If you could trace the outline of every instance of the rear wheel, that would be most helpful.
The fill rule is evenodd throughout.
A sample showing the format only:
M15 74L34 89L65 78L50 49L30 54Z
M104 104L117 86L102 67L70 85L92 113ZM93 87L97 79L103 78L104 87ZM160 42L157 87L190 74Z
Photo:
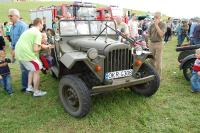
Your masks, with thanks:
M151 96L158 90L160 83L160 79L158 74L150 64L148 64L144 63L140 68L138 72L138 74L140 77L141 78L146 77L150 75L155 75L155 78L152 80L148 82L143 84L137 85L131 87L131 91L133 91L139 94L146 96Z
M65 110L71 115L75 117L82 117L89 113L91 106L91 98L90 93L87 87L83 81L77 76L73 75L66 75L68 76L64 76L60 81L59 86L59 94L60 98Z
M186 80L189 81L190 81L190 79L192 75L192 68L194 64L194 61L196 60L193 59L188 61L183 65L183 74Z

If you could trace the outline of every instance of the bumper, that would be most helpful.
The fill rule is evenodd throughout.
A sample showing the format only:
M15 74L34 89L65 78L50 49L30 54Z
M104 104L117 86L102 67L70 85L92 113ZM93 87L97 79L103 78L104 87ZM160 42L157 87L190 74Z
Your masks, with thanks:
M112 84L99 86L94 86L91 91L92 95L94 93L100 93L115 90L113 89L118 89L126 87L128 87L141 84L145 83L149 81L154 80L155 76L156 75L151 75L143 78L137 79L136 79L132 77L125 78L121 79L114 79Z

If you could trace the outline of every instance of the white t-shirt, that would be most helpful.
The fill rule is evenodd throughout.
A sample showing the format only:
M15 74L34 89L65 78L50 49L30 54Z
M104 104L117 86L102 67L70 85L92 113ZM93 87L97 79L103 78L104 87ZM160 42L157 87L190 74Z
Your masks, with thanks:
M138 25L139 25L137 21L132 21L131 19L128 23L129 29L130 27L130 31L131 37L139 36L138 35Z

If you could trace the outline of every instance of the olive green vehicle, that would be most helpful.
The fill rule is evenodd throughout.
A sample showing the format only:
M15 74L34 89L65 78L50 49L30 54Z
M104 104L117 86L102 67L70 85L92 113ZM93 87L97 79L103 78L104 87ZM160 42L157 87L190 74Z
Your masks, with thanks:
M99 21L95 20L91 21L79 20L62 20L59 24L59 36L55 37L55 47L52 51L52 55L55 63L51 69L52 75L60 79L59 88L59 96L65 110L71 115L75 117L82 117L89 113L91 106L91 96L94 95L107 92L116 89L127 88L134 92L138 93L145 96L151 96L158 90L160 83L160 78L154 69L145 60L149 58L153 58L151 52L147 51L143 51L140 47L133 48L126 44L116 41L117 34L113 29L117 30L114 21Z

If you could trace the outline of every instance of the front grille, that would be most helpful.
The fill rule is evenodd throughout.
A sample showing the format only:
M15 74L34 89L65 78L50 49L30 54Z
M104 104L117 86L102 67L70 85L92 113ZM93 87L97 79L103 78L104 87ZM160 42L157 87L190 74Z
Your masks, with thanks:
M127 48L128 49L116 49L109 52L108 53L106 56L105 63L105 72L110 72L124 70L130 69L132 68L133 60L133 55L131 54L131 50Z

